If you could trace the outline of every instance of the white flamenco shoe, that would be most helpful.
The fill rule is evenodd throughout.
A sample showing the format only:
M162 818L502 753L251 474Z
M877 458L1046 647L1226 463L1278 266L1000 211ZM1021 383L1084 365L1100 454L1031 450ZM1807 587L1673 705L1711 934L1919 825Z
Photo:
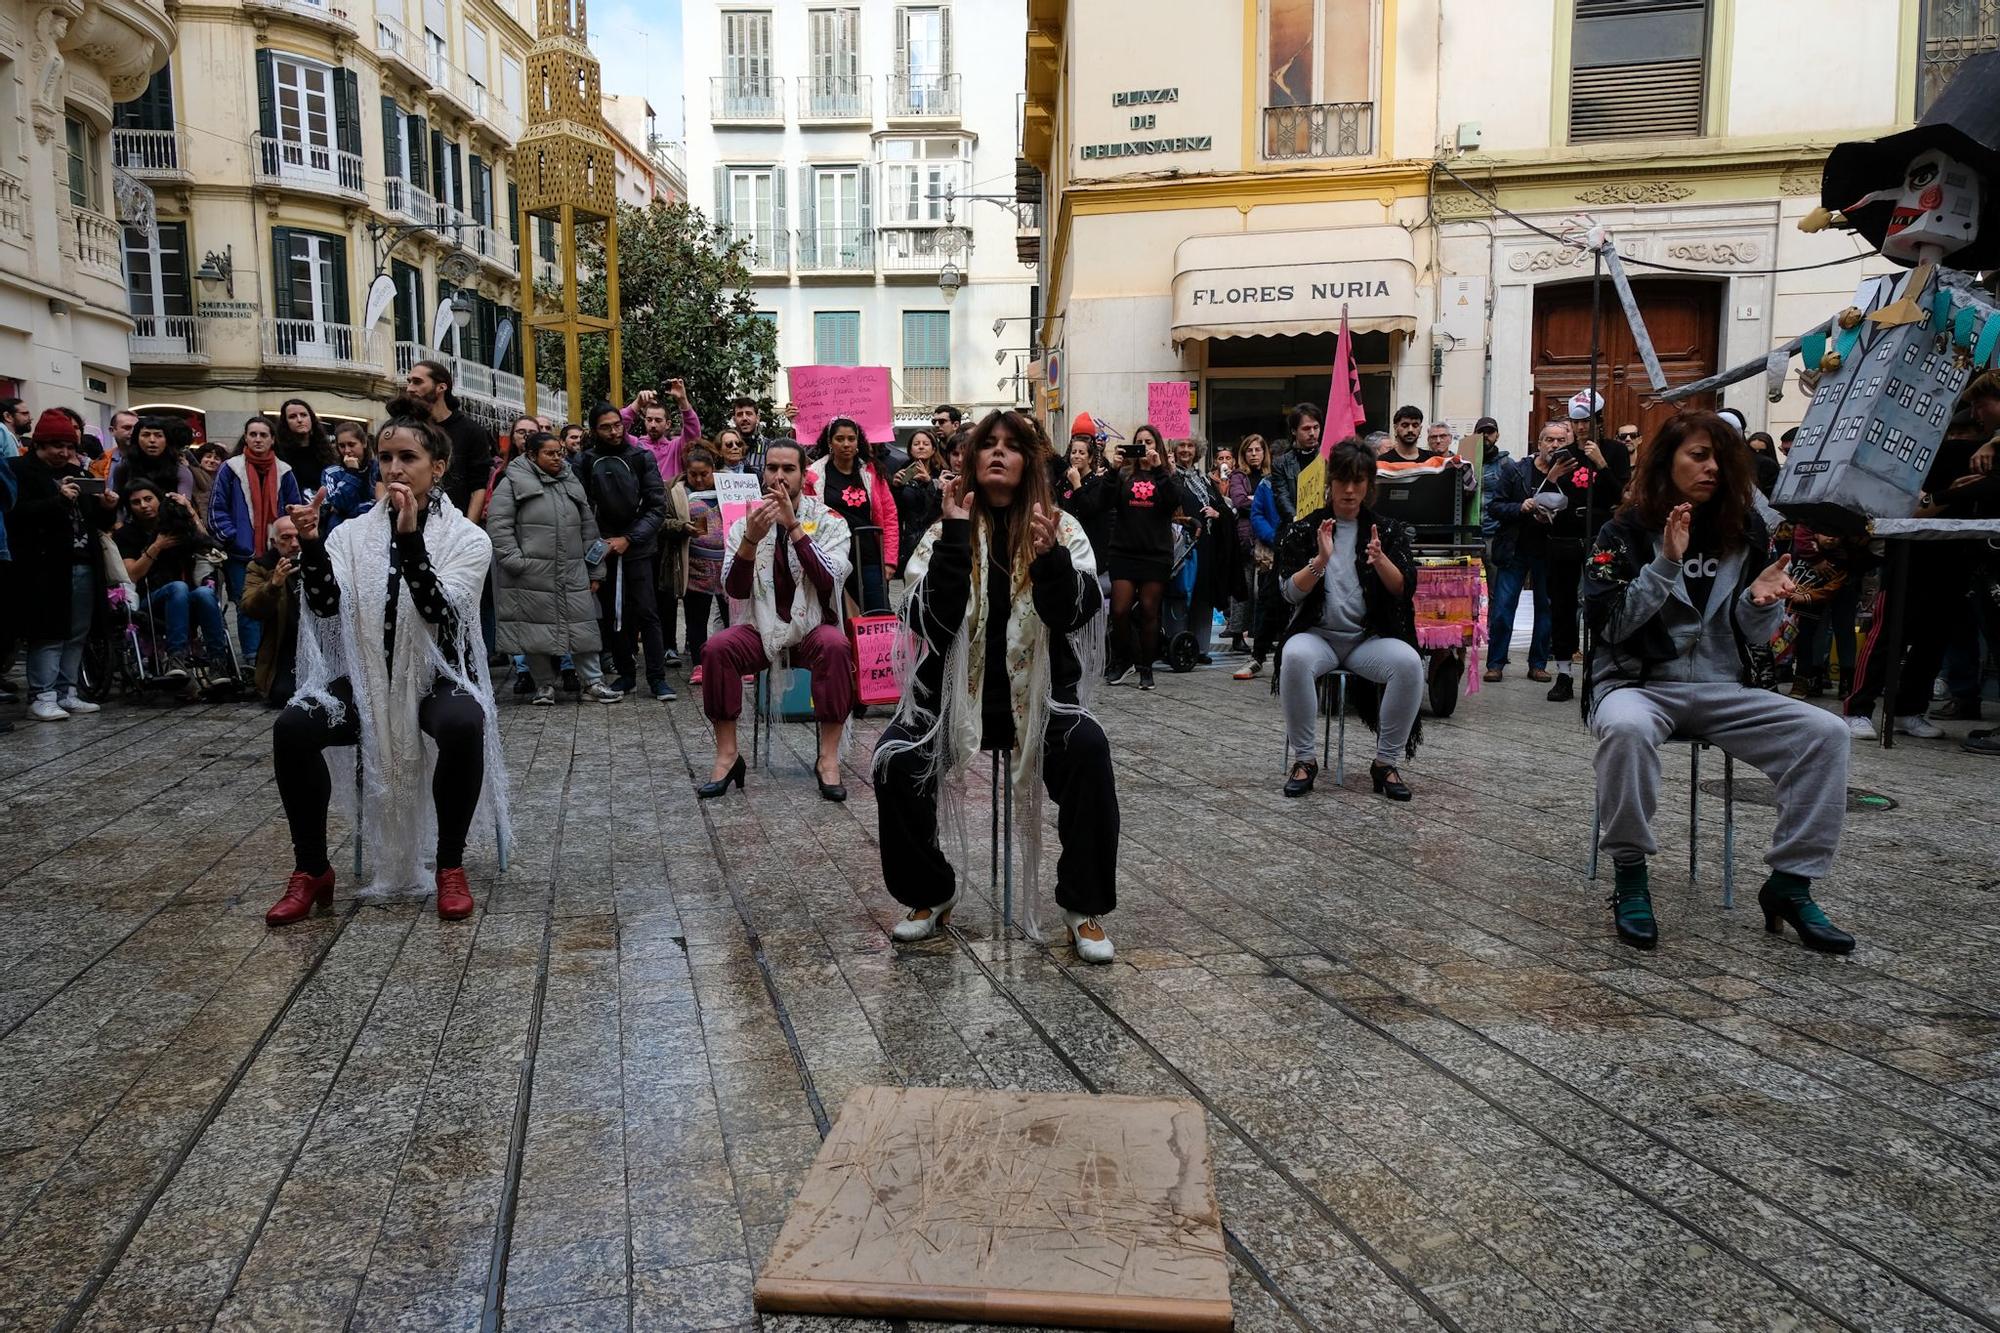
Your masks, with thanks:
M1063 914L1072 943L1079 958L1091 964L1108 964L1114 959L1114 947L1098 918L1065 910Z
M915 942L930 938L940 933L947 924L958 899L956 890L951 898L936 907L913 909L892 928L892 937L898 942Z

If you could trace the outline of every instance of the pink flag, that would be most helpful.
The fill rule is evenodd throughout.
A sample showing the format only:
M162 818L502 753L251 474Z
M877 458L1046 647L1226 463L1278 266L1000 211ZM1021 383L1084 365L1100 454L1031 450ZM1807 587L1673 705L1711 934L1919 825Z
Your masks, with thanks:
M1360 402L1358 374L1353 362L1350 336L1347 321L1347 307L1343 305L1341 323L1337 338L1328 403L1321 438L1320 456L1327 456L1334 444L1358 434L1364 421L1364 412Z

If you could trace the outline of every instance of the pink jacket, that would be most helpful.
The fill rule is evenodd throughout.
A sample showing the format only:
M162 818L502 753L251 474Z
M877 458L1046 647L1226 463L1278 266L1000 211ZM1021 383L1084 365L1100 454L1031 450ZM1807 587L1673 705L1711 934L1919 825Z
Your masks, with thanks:
M634 433L639 421L636 398L634 403L619 410L630 445L646 449L653 454L660 471L663 483L670 485L683 472L682 460L684 453L699 441L701 434L699 419L691 405L682 411L683 426L679 438L670 438L657 444L645 435Z
M858 460L857 464L866 480L870 495L870 511L875 524L881 529L881 554L884 568L893 571L896 567L899 550L899 525L897 507L887 477L878 469L864 460ZM823 497L823 489L828 460L823 457L808 465L805 492Z

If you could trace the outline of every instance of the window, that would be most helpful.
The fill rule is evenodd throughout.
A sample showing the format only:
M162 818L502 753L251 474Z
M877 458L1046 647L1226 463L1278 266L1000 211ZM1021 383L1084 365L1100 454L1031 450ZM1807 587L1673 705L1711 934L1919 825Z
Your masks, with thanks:
M850 8L808 10L810 77L805 105L806 114L816 116L856 116L868 113L860 91L858 42L859 10Z
M357 76L354 71L263 48L257 52L259 93L260 130L264 141L259 160L262 175L306 185L328 185L359 193L365 186L362 178Z
M892 224L941 223L945 215L945 194L966 189L966 140L956 138L935 137L918 139L891 139L882 141L884 195L887 201L886 220Z
M1569 140L1574 143L1641 138L1698 137L1703 127L1706 47L1708 40L1708 0L1577 0L1572 37Z
M727 11L722 14L724 45L723 57L724 75L731 90L741 96L771 96L771 15L769 11Z
M1916 115L1921 116L1948 83L1966 57L2000 48L2000 7L1988 0L1970 4L1967 0L1922 0L1920 11L1919 59Z
M470 159L470 170L468 179L470 204L469 214L472 219L490 228L493 224L493 183L491 167L475 154Z
M464 179L464 152L462 144L446 139L441 131L431 130L432 192L444 222L455 222L463 219L467 202ZM441 211L447 208L453 210L448 215Z
M1265 158L1279 159L1366 155L1373 151L1376 0L1264 0L1262 42Z
M127 226L123 228L128 306L136 324L132 337L135 350L179 355L191 350L194 331L189 317L193 312L187 255L186 222L158 222L150 236L143 227Z
M171 66L167 64L154 73L139 96L132 101L118 104L114 109L113 129L135 129L169 131L175 128L171 72Z
M65 117L66 165L69 200L72 206L102 212L104 197L101 133L93 124L79 115L71 114Z
M273 308L276 316L275 349L282 356L324 360L352 360L356 352L356 333L349 325L345 238L293 228L277 227L273 228Z
M419 268L400 260L391 260L391 277L396 289L393 307L394 340L399 343L420 344L425 342L427 334L423 327L425 312L423 297L423 275Z
M868 174L858 166L833 167L804 167L800 169L800 261L803 266L824 269L862 270L872 267Z
M485 31L468 19L463 27L465 42L464 56L467 72L475 85L484 88L489 78L487 52L487 39Z
M501 71L500 94L504 105L517 112L524 112L525 106L522 63L512 56L503 54L501 58Z
M859 311L821 311L814 314L814 364L852 366L860 364L859 343Z
M898 116L952 115L958 113L956 80L952 74L951 14L946 7L902 7L896 11L895 46L890 92L890 115Z
M716 198L719 220L728 228L731 239L750 243L745 260L754 270L782 267L786 254L785 173L770 167L724 167L717 167Z
M428 146L431 134L423 117L404 110L390 97L383 97L382 104L385 181L385 197L389 210L413 221L428 224L435 221L429 186Z
M950 317L948 311L905 311L903 315L901 400L932 405L950 398Z
M448 55L448 27L444 0L424 0L425 47L427 58L427 69L433 83L441 85L447 83Z

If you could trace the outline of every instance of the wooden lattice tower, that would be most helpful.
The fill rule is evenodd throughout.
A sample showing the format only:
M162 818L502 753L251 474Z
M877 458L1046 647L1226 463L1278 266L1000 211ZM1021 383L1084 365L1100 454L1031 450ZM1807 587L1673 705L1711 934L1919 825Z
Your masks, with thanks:
M576 420L589 408L581 397L580 335L601 333L607 337L611 401L623 402L614 156L602 119L599 66L586 43L586 0L537 0L538 38L528 57L528 106L525 131L516 146L514 175L520 184L521 232L533 252L535 218L551 219L557 226L562 296L561 310L535 314L532 258L522 281L523 347L527 412L535 414L537 389L535 359L537 330L563 334L569 402ZM605 228L606 308L604 316L583 314L579 306L578 222L601 222Z

